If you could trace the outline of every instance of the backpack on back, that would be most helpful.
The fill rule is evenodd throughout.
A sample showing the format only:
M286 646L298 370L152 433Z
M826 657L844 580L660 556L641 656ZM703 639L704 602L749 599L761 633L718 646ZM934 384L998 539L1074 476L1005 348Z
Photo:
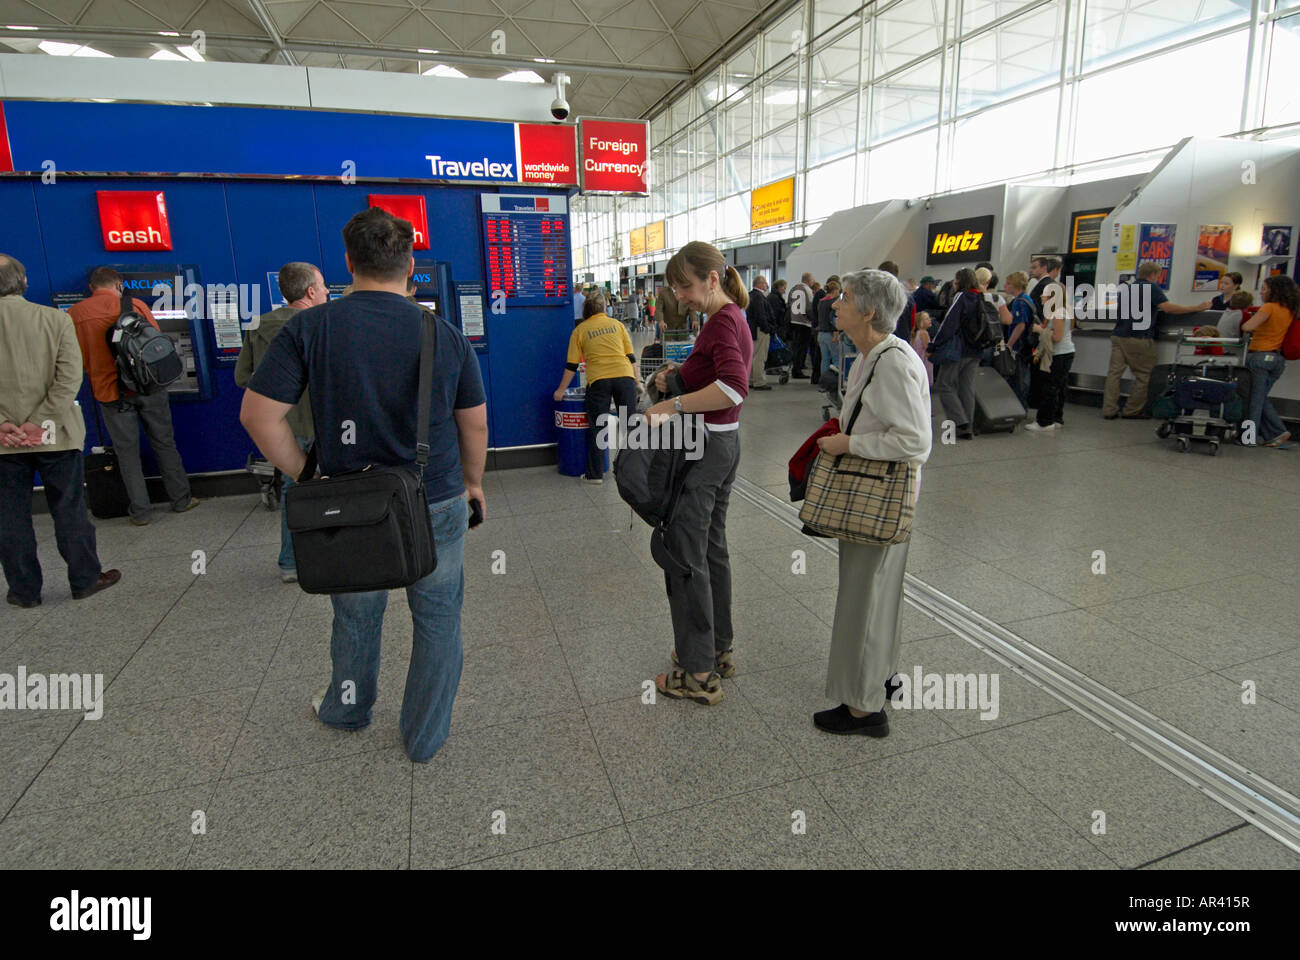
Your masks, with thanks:
M1001 323L996 306L986 296L980 295L978 299L978 309L968 310L962 314L960 331L963 338L968 345L975 349L983 350L993 346L1001 340Z
M1293 319L1284 336L1280 351L1286 360L1300 360L1300 321Z
M145 395L156 393L178 379L183 374L183 365L170 338L163 334L135 310L130 293L124 288L121 297L121 311L118 319L108 331L107 338L117 369L119 382L122 388L133 393Z

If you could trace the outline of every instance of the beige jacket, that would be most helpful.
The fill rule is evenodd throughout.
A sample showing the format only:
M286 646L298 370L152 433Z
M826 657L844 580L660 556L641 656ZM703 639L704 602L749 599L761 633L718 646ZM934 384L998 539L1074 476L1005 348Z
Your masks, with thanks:
M39 447L13 448L0 446L0 454L82 450L85 440L85 421L75 399L83 381L82 357L72 318L56 308L34 304L19 295L0 296L0 421L19 425L29 422L45 427L51 442Z
M234 372L234 379L237 386L246 388L256 367L269 348L271 342L285 324L300 309L288 306L284 306L260 317L258 326L249 331L241 349ZM308 389L285 417L296 437L314 438L314 424Z

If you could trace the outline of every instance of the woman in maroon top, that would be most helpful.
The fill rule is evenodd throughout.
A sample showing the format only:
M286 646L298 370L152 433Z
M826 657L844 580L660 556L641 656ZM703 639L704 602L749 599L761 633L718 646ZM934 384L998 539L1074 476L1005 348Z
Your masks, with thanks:
M726 511L739 460L739 409L749 390L753 343L744 311L748 298L737 272L714 246L694 241L681 249L669 262L664 275L681 306L709 316L686 362L661 374L657 383L662 392L678 395L647 410L652 423L677 414L702 415L707 437L702 458L690 466L666 531L664 547L688 572L683 577L665 570L665 580L672 615L675 645L673 660L681 667L656 678L658 690L669 697L716 705L722 698L720 679L735 673L732 661L731 578L725 531Z

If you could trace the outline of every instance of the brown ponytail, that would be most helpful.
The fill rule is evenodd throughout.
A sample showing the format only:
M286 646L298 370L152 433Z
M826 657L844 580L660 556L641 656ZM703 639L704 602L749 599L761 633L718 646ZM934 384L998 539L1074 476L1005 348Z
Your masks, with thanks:
M743 310L748 306L748 293L744 288L737 270L733 267L728 265L722 283L723 291Z
M665 269L665 280L668 286L684 286L707 279L712 271L719 275L723 292L743 309L748 305L748 296L734 267L727 265L721 252L710 244L700 241L692 241L679 250L670 260Z

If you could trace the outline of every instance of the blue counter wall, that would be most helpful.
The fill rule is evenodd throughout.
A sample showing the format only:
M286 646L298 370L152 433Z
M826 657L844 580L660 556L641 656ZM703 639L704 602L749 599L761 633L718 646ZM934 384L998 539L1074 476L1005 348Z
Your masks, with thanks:
M479 195L484 192L566 195L567 191L532 188L449 186L418 187L327 182L61 177L52 185L36 179L0 177L0 251L17 257L27 267L30 301L49 304L53 293L84 289L88 269L101 264L197 263L203 282L261 284L264 310L268 308L265 274L294 259L319 264L327 282L349 283L340 230L351 216L367 207L369 192L424 195L432 250L415 252L417 258L450 262L454 281L484 283ZM512 307L499 316L485 309L488 352L479 356L489 399L490 446L507 447L554 442L552 392L562 373L568 337L574 325L568 299L556 307ZM206 402L174 397L172 403L177 442L189 473L241 469L253 445L237 421L243 391L233 384L233 366L218 365L215 378L216 396ZM95 194L96 189L163 189L173 238L173 251L125 253L103 250ZM88 447L98 438L87 387L80 398L88 420Z

